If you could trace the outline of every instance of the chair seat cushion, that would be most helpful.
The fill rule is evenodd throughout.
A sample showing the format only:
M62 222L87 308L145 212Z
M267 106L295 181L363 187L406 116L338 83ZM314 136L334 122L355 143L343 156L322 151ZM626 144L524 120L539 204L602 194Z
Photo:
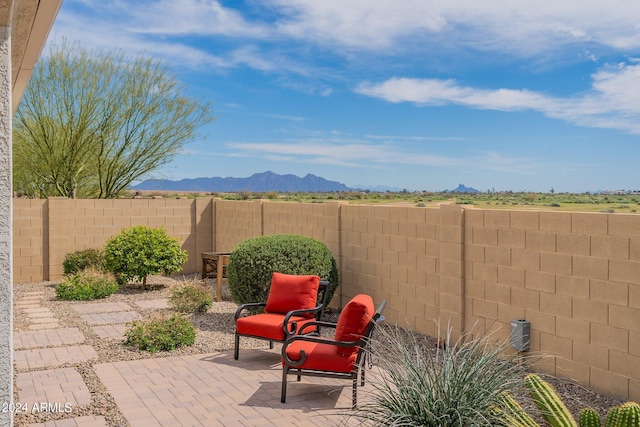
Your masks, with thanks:
M303 309L311 309L316 307L320 278L315 275L292 275L274 272L272 276L272 280L266 305L265 312L272 313L280 313L285 314L289 311ZM314 317L313 312L304 317Z
M272 313L263 313L239 318L236 323L236 332L242 335L249 335L261 337L268 340L283 341L285 338L283 329L284 315ZM313 318L307 318L296 316L292 316L289 323L296 322L298 330L303 324L316 320ZM312 326L304 333L316 331Z
M345 356L336 353L336 346L328 344L303 341L293 341L286 348L286 353L289 359L296 361L301 360L300 350L304 350L307 356L307 359L302 366L293 368L294 369L301 368L299 369L333 372L338 372L349 373L353 371L357 357L357 353L352 353Z
M340 341L357 341L365 334L368 326L374 314L374 306L372 298L368 295L364 294L358 294L349 301L340 314L335 331L335 340ZM335 347L336 351L342 355L348 355L357 351L358 347Z

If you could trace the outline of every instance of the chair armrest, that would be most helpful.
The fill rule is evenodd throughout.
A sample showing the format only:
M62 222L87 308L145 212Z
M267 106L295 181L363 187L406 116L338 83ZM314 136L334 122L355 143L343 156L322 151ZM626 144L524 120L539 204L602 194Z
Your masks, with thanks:
M287 347L295 341L304 341L335 346L338 347L363 347L366 341L362 338L356 341L339 341L329 338L321 337L313 335L294 335L287 338L282 347L281 355L286 364L293 367L298 367L305 363L307 357L306 353L302 348L300 351L300 360L296 361L289 358L286 351Z
M303 334L304 330L315 326L323 327L336 328L338 324L334 323L325 321L312 321L314 322L309 322L304 324L297 332L297 335Z
M318 313L323 309L323 305L321 304L311 309L305 309L293 310L288 312L285 317L285 323L289 321L289 319L293 316L299 316L307 314L314 314Z
M240 305L237 309L235 313L234 319L237 321L241 315L244 310L249 310L247 309L266 307L266 302L261 302L263 303L249 303Z

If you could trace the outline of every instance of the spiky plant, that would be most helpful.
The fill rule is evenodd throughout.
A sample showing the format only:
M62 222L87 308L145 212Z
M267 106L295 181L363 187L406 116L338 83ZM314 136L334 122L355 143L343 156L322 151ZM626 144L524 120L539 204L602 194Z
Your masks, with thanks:
M523 387L522 377L526 364L516 363L517 354L505 352L509 342L491 340L489 336L476 338L466 334L453 343L449 333L441 346L434 351L425 350L414 334L403 332L399 327L379 328L371 347L371 357L379 363L381 371L371 382L372 388L366 403L354 409L349 415L367 424L391 426L431 426L435 427L464 426L495 426L508 424L504 414L513 411L503 400L504 393L512 392Z

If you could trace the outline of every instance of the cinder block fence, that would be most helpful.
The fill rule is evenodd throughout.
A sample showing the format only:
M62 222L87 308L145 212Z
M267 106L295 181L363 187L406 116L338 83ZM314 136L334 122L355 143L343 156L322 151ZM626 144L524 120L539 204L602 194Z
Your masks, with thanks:
M531 351L547 355L538 366L548 373L572 379L585 386L624 399L640 401L640 215L478 209L446 204L431 208L359 205L339 203L284 203L265 201L226 201L204 198L186 199L69 200L63 197L44 200L14 199L14 277L15 283L61 279L64 255L75 250L100 247L123 228L136 225L163 226L171 236L178 238L190 257L184 273L199 272L201 251L231 251L237 243L254 236L285 233L312 237L324 242L334 254L341 273L341 284L331 304L337 308L357 293L369 293L377 301L387 299L386 317L389 321L436 337L439 327L452 326L455 336L467 330L497 330L498 336L508 337L511 319L525 319L531 322Z

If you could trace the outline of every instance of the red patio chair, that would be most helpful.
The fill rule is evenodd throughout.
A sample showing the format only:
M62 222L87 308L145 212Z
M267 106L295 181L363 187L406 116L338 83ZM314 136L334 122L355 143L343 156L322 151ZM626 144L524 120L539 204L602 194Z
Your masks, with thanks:
M376 322L382 319L381 314L387 302L383 301L375 312L372 298L368 295L358 294L342 310L337 323L332 323L319 321L307 323L299 328L297 334L289 337L282 346L282 359L283 369L281 395L281 402L285 404L287 387L287 375L291 374L296 375L298 382L303 376L310 376L352 379L352 408L357 405L357 396L358 376L363 387L365 382L366 347L372 334ZM321 327L335 328L334 338L321 337L316 334L309 335L305 333L305 328Z
M283 342L299 328L306 323L321 320L326 303L329 282L320 280L319 276L311 275L292 275L275 272L273 275L269 295L266 302L242 304L236 311L235 316L235 337L234 360L239 358L239 341L242 336L268 340L272 349L274 342ZM264 312L257 314L251 313L262 308ZM310 332L316 329L309 329Z

